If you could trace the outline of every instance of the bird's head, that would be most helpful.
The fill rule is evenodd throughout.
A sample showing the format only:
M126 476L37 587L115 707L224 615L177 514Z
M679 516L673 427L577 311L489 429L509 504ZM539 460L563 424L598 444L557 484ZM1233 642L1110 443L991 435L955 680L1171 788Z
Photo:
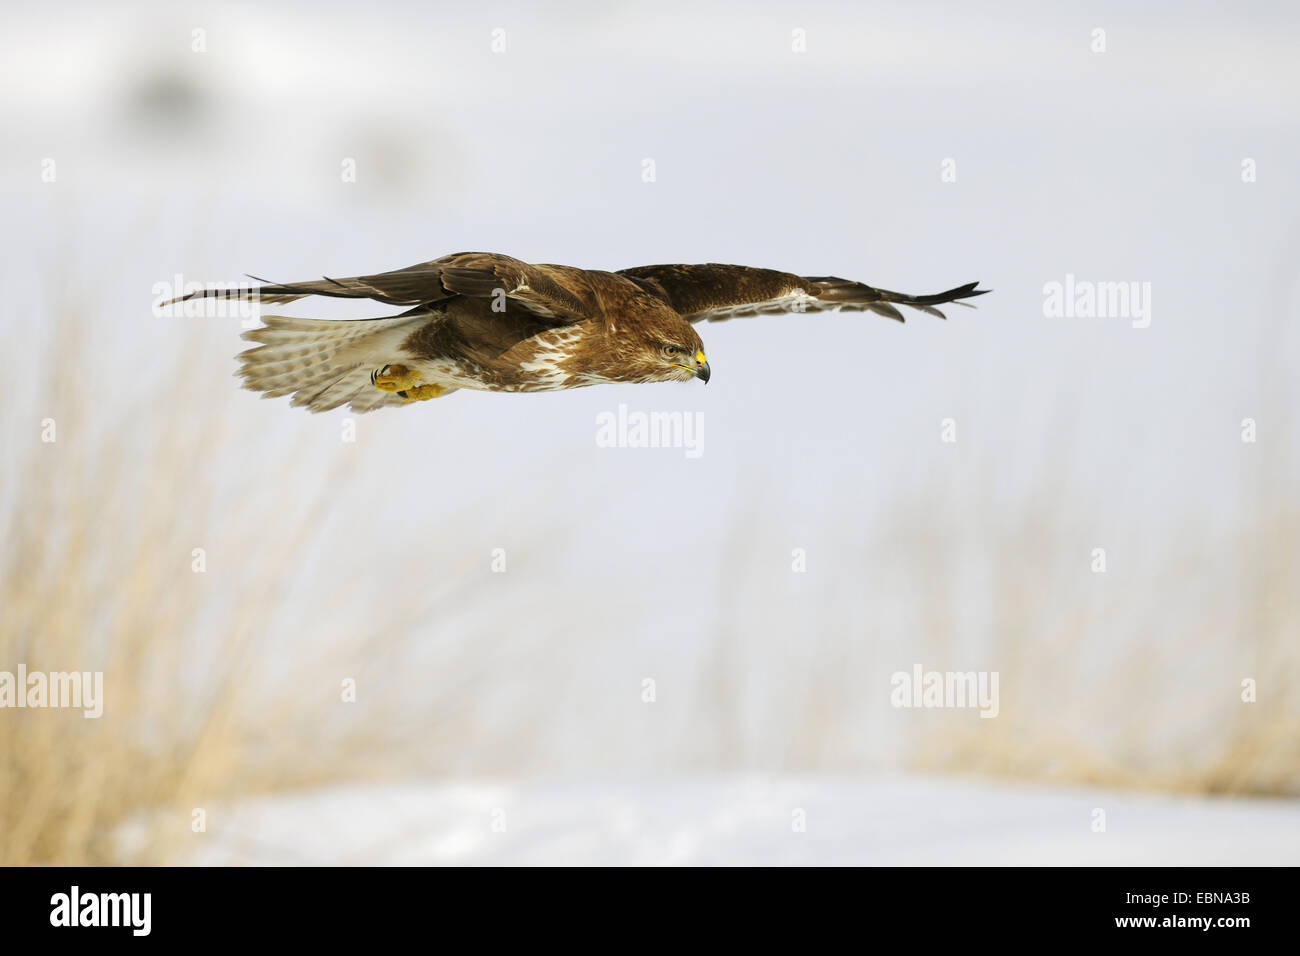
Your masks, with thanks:
M665 309L659 314L627 322L621 338L621 360L630 380L646 382L669 381L688 381L697 378L707 383L711 373L700 336L692 325L675 312ZM616 336L624 323L614 322Z

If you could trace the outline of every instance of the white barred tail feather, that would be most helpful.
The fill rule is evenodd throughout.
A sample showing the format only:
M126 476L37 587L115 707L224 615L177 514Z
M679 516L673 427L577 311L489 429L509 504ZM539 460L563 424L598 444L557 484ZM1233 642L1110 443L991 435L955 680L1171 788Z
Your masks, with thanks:
M241 365L236 374L243 378L244 387L262 393L265 398L292 395L291 403L319 413L348 403L354 412L366 412L382 407L408 404L400 396L374 388L371 373L385 365L401 361L400 345L412 331L428 321L427 315L351 320L327 320L269 315L263 317L264 326L244 333L243 338L260 344L239 354Z

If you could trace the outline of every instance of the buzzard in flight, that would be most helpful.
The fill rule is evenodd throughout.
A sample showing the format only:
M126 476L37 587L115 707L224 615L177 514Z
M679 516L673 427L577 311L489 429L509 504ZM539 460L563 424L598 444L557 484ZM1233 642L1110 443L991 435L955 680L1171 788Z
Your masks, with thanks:
M365 299L412 308L394 317L334 321L264 315L264 325L242 336L261 344L240 354L243 385L268 397L292 395L291 403L322 412L347 403L356 412L438 397L460 388L515 392L559 390L606 383L710 380L710 367L693 323L756 315L840 310L873 312L901 322L898 303L944 318L935 306L983 294L975 282L932 295L911 296L833 277L804 277L767 269L717 264L644 266L613 272L526 263L498 253L457 253L403 269L354 278L266 284L250 292L261 303L280 304L311 295ZM232 295L226 290L203 290L175 300Z

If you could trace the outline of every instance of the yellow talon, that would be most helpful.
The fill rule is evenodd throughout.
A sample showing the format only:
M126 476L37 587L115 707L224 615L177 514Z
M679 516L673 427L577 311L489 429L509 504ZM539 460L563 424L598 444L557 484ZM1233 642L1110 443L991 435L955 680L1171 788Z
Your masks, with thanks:
M439 397L447 391L445 387L434 384L421 384L402 390L398 393L401 398L407 401L419 401L433 399Z
M399 392L419 387L420 373L416 370L402 364L389 364L371 374L371 380L374 387L387 392Z

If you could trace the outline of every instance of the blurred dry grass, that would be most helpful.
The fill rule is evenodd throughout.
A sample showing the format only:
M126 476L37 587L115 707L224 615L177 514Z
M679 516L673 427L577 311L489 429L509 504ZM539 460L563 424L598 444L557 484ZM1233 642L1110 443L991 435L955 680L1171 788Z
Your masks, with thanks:
M112 837L118 825L140 812L164 808L188 811L213 795L308 783L323 773L309 763L281 761L274 742L294 718L291 710L267 713L259 734L249 735L243 698L257 618L279 580L274 570L296 553L311 533L311 514L300 520L298 540L246 540L251 588L241 602L212 602L205 593L203 575L190 572L192 528L178 517L179 507L202 509L211 502L210 472L200 464L209 429L194 427L181 404L143 428L133 415L118 412L109 422L95 421L94 401L77 374L85 357L72 323L64 320L47 368L50 394L58 396L55 443L20 443L11 471L10 511L3 515L5 544L0 585L0 658L9 671L22 661L30 671L104 671L106 710L100 719L85 719L79 710L11 710L0 724L0 863L117 863ZM221 653L203 655L192 633L201 626L222 634ZM167 842L156 832L137 852L144 863L167 859ZM251 531L245 520L234 534Z
M996 610L984 656L1001 670L1001 715L992 721L970 721L949 713L917 733L907 763L913 769L1178 792L1300 796L1300 651L1295 634L1300 612L1296 551L1300 536L1300 509L1282 493L1259 498L1258 528L1222 542L1195 535L1191 526L1169 551L1180 559L1163 558L1138 587L1090 602L1079 600L1081 569L1078 554L1067 564L1051 545L1063 525L1045 509L1029 510L1022 525L984 530L995 544L991 558L999 569L1016 569L995 585ZM1258 700L1243 703L1241 680L1255 680Z
M87 720L80 709L5 709L0 718L0 865L166 863L183 851L194 811L231 799L352 779L380 779L409 772L414 764L454 753L483 664L465 659L476 633L433 646L433 669L451 677L411 675L417 692L381 694L365 678L374 662L409 652L415 640L430 637L426 619L432 602L471 603L485 576L465 575L438 588L415 586L397 569L387 569L343 594L332 594L302 570L328 542L329 511L348 495L357 451L343 446L330 473L304 488L303 474L281 474L266 494L268 468L249 468L249 487L233 494L228 462L263 456L283 472L301 466L302 451L227 429L212 411L196 410L194 396L231 388L222 362L182 361L156 394L176 397L140 408L96 401L86 382L85 328L67 310L41 364L50 376L31 408L5 408L15 429L0 520L0 670L104 672L104 716ZM286 602L305 588L318 612L307 622L285 617ZM192 551L200 544L225 573L194 573ZM342 612L350 605L365 607L370 625L359 631ZM341 677L359 682L358 702L342 706ZM41 443L39 422L47 415L56 421L56 442Z
M763 502L736 517L728 550L727 604L737 612L722 622L700 676L700 689L715 700L717 717L703 741L704 763L808 772L900 766L914 771L1205 794L1300 795L1300 509L1291 491L1300 483L1290 450L1274 443L1272 449L1246 449L1256 465L1242 476L1240 530L1218 535L1192 513L1175 530L1140 520L1107 542L1111 566L1104 575L1090 570L1091 532L1083 530L1073 504L1087 500L1075 471L1062 459L1045 465L1030 497L1000 504L994 468L983 462L975 487L927 484L886 502L864 540L850 537L863 526L826 529L821 553L835 562L833 588L787 588L764 567L786 544L762 526ZM890 710L888 676L920 662L926 670L999 672L1000 714L981 720L973 710ZM785 635L777 650L753 639L765 631ZM1242 701L1245 678L1256 681L1256 702ZM753 713L754 696L766 696L765 713Z

